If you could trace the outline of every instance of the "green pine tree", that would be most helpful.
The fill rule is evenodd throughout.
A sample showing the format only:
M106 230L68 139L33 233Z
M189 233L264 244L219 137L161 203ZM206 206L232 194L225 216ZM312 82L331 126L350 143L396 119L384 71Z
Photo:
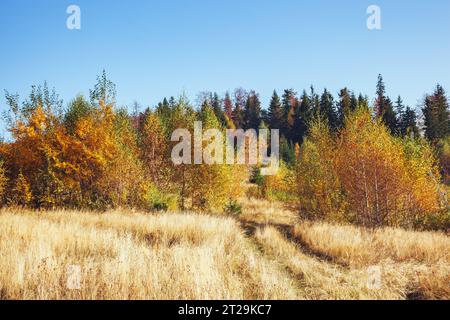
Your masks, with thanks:
M408 106L405 110L403 114L400 128L401 130L400 132L403 137L407 136L414 137L418 137L420 136L419 129L417 125L417 116L415 111Z
M279 97L276 91L274 90L269 107L268 115L268 119L269 127L272 129L281 129L283 125L283 112L281 102Z
M259 127L261 120L261 103L258 95L255 91L251 91L248 96L247 99L245 110L245 128L248 129L256 129Z
M445 91L442 86L438 84L433 94L431 95L427 95L424 102L424 106L422 110L424 117L425 135L430 142L435 142L446 137L450 135L450 116L449 103Z
M351 113L352 107L352 101L350 91L346 88L344 88L340 90L339 95L339 100L337 104L338 110L338 121L339 127L343 127L345 118Z
M392 134L396 133L398 127L396 114L394 110L393 104L389 97L386 96L385 85L381 73L378 77L377 87L376 94L377 95L375 103L375 112L377 117L381 118L383 122L390 130Z
M320 109L321 113L320 115L322 118L327 120L330 127L333 130L337 129L338 121L335 107L333 95L326 89L324 89L324 91L320 99Z

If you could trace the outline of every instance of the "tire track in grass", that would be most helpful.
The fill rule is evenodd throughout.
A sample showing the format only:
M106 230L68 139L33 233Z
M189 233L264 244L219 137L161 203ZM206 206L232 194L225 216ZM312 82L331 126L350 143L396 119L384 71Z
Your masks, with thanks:
M295 236L293 232L294 226L289 225L285 224L267 223L264 224L260 223L245 221L241 221L240 224L244 231L247 236L254 236L256 230L268 227L272 227L279 231L282 236L287 240L285 241L291 242L297 246L302 252L319 260L326 263L338 265L338 266L348 268L348 264L341 262L336 261L334 257L323 252L316 250L312 248L305 242L301 240L301 238Z
M351 269L319 259L305 252L295 243L290 241L283 236L279 229L272 226L264 226L256 228L250 237L262 248L264 254L270 259L277 262L288 272L290 276L296 283L301 296L303 296L307 299L405 299L403 293L395 288L384 287L376 290L371 289L367 285L367 274L366 270Z

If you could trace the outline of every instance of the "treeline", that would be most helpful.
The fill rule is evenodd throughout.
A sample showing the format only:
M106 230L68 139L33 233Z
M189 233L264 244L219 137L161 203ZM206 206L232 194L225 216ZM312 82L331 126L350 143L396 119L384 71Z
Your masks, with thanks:
M281 136L281 152L284 160L289 163L295 162L295 144L301 144L309 132L311 121L317 118L326 120L332 132L336 132L344 127L346 117L358 109L371 110L374 117L381 120L393 136L418 138L423 136L436 147L441 154L440 158L444 175L448 181L450 172L448 151L450 144L450 114L448 100L442 86L437 85L435 91L425 97L421 112L422 118L419 124L419 115L415 109L404 104L400 95L394 101L387 95L383 78L379 75L376 87L376 97L372 100L366 95L356 93L347 88L341 89L336 97L326 89L320 94L316 92L313 86L299 94L294 89L287 89L280 95L274 90L269 105L263 109L258 93L240 88L236 89L232 97L228 91L222 99L217 93L206 92L199 95L199 105L206 103L212 107L216 116L223 125L229 127L231 122L234 127L246 129L253 128L262 128L279 129ZM166 99L163 104L168 104Z
M313 87L300 94L289 88L280 95L274 91L268 108L263 108L257 92L238 89L221 97L216 93L201 93L196 108L184 97L165 99L153 108L131 111L115 106L116 87L103 72L87 99L79 95L65 107L55 92L48 89L47 85L33 87L28 99L21 101L17 95L6 94L9 111L5 115L12 139L0 144L0 195L2 204L46 208L66 207L98 209L129 207L152 210L169 210L184 209L240 212L238 200L246 192L251 196L274 198L298 203L302 217L347 221L369 226L390 225L418 226L427 224L442 227L449 215L444 182L448 182L450 157L449 103L443 88L438 85L435 91L424 99L421 123L415 110L405 105L399 96L394 104L386 94L383 78L379 76L375 100L372 105L368 97L343 88L336 98L326 89L319 95ZM194 121L203 121L203 129L268 128L280 130L281 168L276 176L261 177L257 169L241 165L173 165L170 154L176 142L171 142L171 133L178 128L193 130ZM248 180L258 186L248 188Z
M252 90L248 92L241 88L235 90L233 97L227 92L222 100L217 93L203 93L199 95L200 104L206 102L212 106L218 119L227 125L227 121L231 120L235 127L246 129L264 126L274 129L280 129L282 135L290 144L301 143L308 132L309 122L317 117L327 120L332 131L336 131L343 127L346 116L358 109L363 108L368 110L371 104L369 97L361 94L357 95L347 88L341 89L336 100L331 92L326 89L320 94L317 93L312 85L307 93L305 89L300 95L292 89L286 89L280 97L278 93L274 91L268 108L262 108L258 93ZM385 87L382 76L380 74L377 86L377 95L374 105L376 115L380 117L394 135L403 136L410 135L419 136L419 131L416 112L410 106L405 106L400 95L394 104L390 98L386 96ZM438 86L438 91L434 94L446 98L442 87ZM429 108L434 108L430 104Z

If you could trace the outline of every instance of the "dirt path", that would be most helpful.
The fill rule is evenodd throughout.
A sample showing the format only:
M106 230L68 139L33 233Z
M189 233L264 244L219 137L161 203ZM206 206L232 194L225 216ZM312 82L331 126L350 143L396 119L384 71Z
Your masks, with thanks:
M372 288L368 285L369 275L366 269L353 269L342 263L337 263L333 257L314 250L293 235L293 227L296 222L295 213L291 212L292 218L287 218L288 212L284 211L281 218L277 217L276 212L277 208L272 208L266 203L261 201L257 204L253 204L250 208L244 208L243 218L238 218L241 228L249 240L253 242L263 255L286 270L299 293L300 297L307 299L405 299L404 293L392 289L388 287Z

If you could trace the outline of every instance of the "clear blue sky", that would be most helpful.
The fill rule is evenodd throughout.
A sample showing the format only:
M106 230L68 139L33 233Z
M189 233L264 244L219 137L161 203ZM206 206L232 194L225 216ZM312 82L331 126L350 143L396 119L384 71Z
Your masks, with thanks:
M178 95L184 92L194 101L198 92L207 90L221 93L239 87L258 90L266 107L273 89L293 88L299 91L313 83L319 91L326 87L336 94L339 89L345 86L373 97L378 73L383 73L388 92L393 98L400 93L411 107L438 83L450 91L450 0L415 1L343 0L300 1L288 0L190 0L126 1L108 0L0 0L0 89L18 93L23 97L29 93L31 85L47 80L50 86L54 86L66 103L79 93L87 94L94 84L96 76L105 68L118 89L118 104L131 105L134 100L145 106L154 105L165 96ZM382 12L382 31L369 31L366 27L366 8L372 4L380 5ZM66 29L67 8L71 3L81 7L81 31ZM5 100L1 98L1 109L5 109Z

